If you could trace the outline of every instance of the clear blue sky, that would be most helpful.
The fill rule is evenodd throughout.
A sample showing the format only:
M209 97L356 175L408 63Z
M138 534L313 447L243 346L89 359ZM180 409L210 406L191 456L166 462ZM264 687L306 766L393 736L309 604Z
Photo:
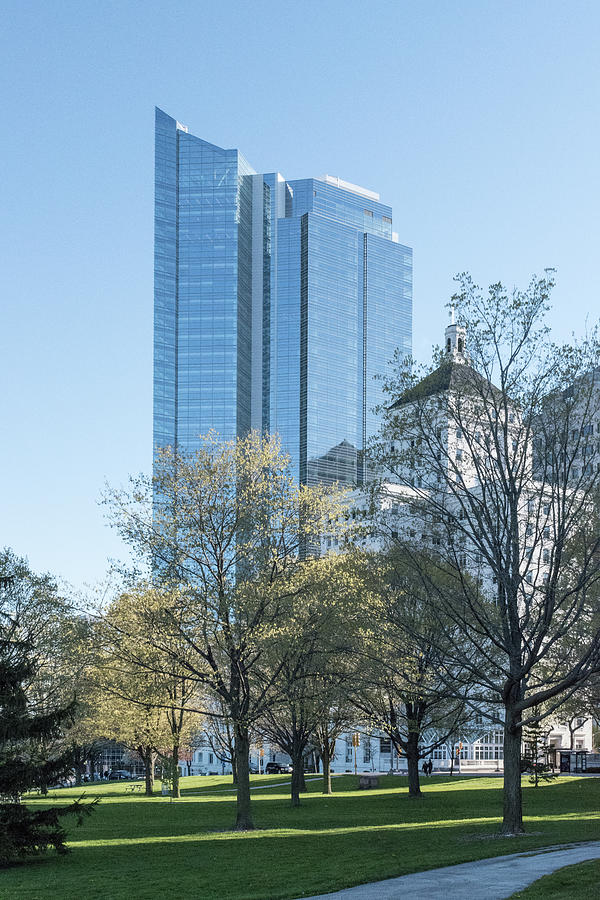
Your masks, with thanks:
M78 586L103 578L109 557L121 554L118 538L105 526L97 501L105 479L119 485L129 473L149 469L151 452L153 117L155 103L213 144L239 148L258 171L280 170L289 179L330 173L380 192L393 209L400 240L414 247L414 349L423 358L440 336L454 272L469 270L483 285L498 280L521 284L548 265L559 269L553 317L557 337L566 338L597 318L597 260L599 243L599 115L598 47L600 3L574 0L397 0L390 2L344 0L189 2L59 0L58 4L10 0L4 5L0 60L3 75L1 327L0 365L2 372L0 542Z

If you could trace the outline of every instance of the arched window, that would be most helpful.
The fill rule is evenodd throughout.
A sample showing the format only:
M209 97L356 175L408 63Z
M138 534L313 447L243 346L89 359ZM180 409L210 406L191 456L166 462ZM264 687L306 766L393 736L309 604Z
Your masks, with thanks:
M447 340L447 342L446 349L449 354L451 350L451 341L449 337Z
M459 337L458 340L458 352L461 353L463 352L464 347L464 343L463 339Z

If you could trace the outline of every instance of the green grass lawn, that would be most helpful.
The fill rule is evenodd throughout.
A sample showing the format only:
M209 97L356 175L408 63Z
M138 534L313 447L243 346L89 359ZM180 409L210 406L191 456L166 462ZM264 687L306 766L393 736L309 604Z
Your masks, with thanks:
M182 800L126 794L125 783L86 787L90 796L99 794L103 800L82 827L70 829L71 854L61 858L50 852L40 860L0 872L0 897L67 900L81 897L107 900L182 897L203 900L273 900L299 897L439 866L565 842L600 839L600 779L566 777L536 788L524 786L527 836L516 839L498 839L502 799L500 778L435 776L425 781L422 799L408 799L406 778L383 776L378 790L358 791L356 777L345 775L333 778L333 796L320 795L320 782L312 782L300 808L291 809L287 785L253 792L256 832L237 833L230 830L235 814L235 796L226 777L194 777L184 779ZM289 776L254 776L253 786L289 781ZM56 792L57 801L66 803L79 793L75 788Z
M582 898L582 900L596 900L600 895L600 860L593 860L565 867L536 881L528 888L512 895L511 900L562 900L571 897Z

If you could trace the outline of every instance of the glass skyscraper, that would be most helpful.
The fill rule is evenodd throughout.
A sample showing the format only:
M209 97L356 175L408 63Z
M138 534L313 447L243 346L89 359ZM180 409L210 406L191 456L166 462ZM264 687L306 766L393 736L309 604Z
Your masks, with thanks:
M361 452L377 427L374 407L382 400L381 385L373 376L385 374L396 349L411 352L412 252L392 233L392 212L374 193L328 176L287 182L280 174L257 174L238 150L225 150L192 135L174 119L156 109L154 363L154 446L199 447L199 436L213 429L225 438L244 435L251 428L279 435L292 460L294 473L303 483L318 481L350 483L363 480Z

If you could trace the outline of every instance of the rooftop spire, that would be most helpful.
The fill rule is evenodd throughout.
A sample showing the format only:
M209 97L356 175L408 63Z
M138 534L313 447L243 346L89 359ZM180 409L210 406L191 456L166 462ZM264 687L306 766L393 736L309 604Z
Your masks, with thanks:
M446 356L457 362L467 362L466 347L466 329L462 326L455 324L455 309L453 304L450 308L451 324L446 327L445 332L445 346Z

